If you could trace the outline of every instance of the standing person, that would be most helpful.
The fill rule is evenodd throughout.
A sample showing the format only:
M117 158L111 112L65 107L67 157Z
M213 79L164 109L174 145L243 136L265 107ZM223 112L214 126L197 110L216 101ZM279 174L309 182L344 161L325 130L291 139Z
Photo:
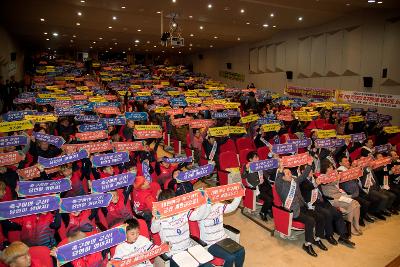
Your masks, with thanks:
M324 230L325 222L323 218L314 211L307 209L306 204L300 192L300 185L308 176L311 170L311 165L308 165L302 173L298 177L294 176L289 168L283 168L281 161L280 163L275 181L276 190L284 204L285 208L293 212L293 219L304 223L305 227L305 242L302 248L311 256L317 257L317 253L313 250L312 244L314 244L322 250L327 250L326 246L322 243L321 239L325 236ZM314 239L314 229L316 237Z

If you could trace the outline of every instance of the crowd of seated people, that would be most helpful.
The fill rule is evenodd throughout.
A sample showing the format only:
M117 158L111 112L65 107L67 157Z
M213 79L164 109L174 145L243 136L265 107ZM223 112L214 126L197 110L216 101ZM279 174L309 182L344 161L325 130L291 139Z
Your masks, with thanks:
M135 173L135 180L132 184L108 191L112 198L108 206L71 212L50 211L12 218L0 218L1 260L4 265L15 267L42 266L57 266L57 249L64 245L121 225L125 227L127 240L110 249L90 254L70 262L63 266L111 266L110 260L122 260L157 246L154 236L169 244L168 257L193 245L189 229L189 222L197 222L200 230L200 239L204 241L207 249L214 257L223 259L222 266L243 266L246 251L242 248L231 255L215 244L226 237L223 227L223 214L235 211L241 203L241 198L236 198L230 203L205 204L192 210L161 219L153 216L153 203L192 192L205 178L179 181L179 174L208 164L215 166L210 179L216 178L216 186L226 184L219 174L226 159L221 155L228 151L240 154L239 173L244 183L256 193L257 199L262 202L260 216L263 221L273 217L273 186L278 193L284 208L293 213L293 219L304 223L305 241L303 248L309 255L318 256L311 245L327 251L323 239L335 246L338 242L350 247L356 247L350 236L362 235L365 221L385 220L392 215L398 215L400 200L399 167L399 133L385 132L384 127L389 121L370 121L350 122L342 113L347 109L355 115L365 115L366 111L353 111L347 107L341 110L334 110L328 106L311 106L316 113L311 121L299 120L293 112L300 109L283 103L286 98L273 98L269 92L254 89L211 90L217 83L206 77L187 72L180 68L166 68L162 66L132 67L123 63L99 65L93 72L83 76L84 70L70 63L53 63L57 65L56 71L47 74L45 64L38 65L35 73L31 75L31 84L19 94L11 107L4 110L0 127L0 137L25 136L27 143L14 145L1 141L1 156L17 152L19 156L11 163L0 161L0 203L41 196L25 196L20 193L19 181L43 181L69 179L72 188L58 193L61 199L92 194L94 181L122 174ZM274 152L274 146L295 140L310 138L310 144L296 150L293 154L308 153L313 159L299 167L284 167L281 154ZM40 164L43 158L50 159L77 152L86 144L101 143L107 148L90 151L88 156L53 168ZM113 152L116 144L134 145L138 147L121 149L128 152L129 159L122 163L98 166L92 161L96 156ZM335 172L344 172L358 165L361 158L370 158L369 164L363 165L360 177L341 183L339 179L325 184L320 177ZM318 130L333 129L347 141L340 147L317 147ZM106 129L96 130L82 138L81 126L120 117L127 119L122 123L108 123ZM280 163L273 168L255 172L250 171L250 163L274 158ZM156 136L142 137L136 129L141 125L159 125L161 129ZM61 146L37 137L33 133L64 138L65 142ZM39 117L30 121L33 127L9 126L15 122L23 121L26 114ZM278 123L279 129L264 132L262 124ZM167 159L183 156L192 158L186 162L172 163ZM389 158L387 164L374 168L373 160ZM226 126L227 132L215 135L211 128ZM177 107L171 100L184 97L186 104ZM147 114L144 120L131 118L128 113ZM117 111L103 112L96 107L117 107ZM364 133L363 140L352 140L349 135ZM75 106L79 114L59 113ZM153 260L147 260L137 266L153 266ZM292 118L280 120L278 115L283 112ZM229 132L231 126L245 129L238 132ZM375 147L388 144L387 150L378 151ZM241 118L257 116L256 120L246 121ZM239 148L239 140L250 140ZM238 103L225 109L224 103ZM179 266L171 257L170 266ZM28 176L24 171L30 168L34 170ZM227 176L235 177L233 171ZM337 241L334 236L336 232L339 237ZM54 120L45 116L55 116Z

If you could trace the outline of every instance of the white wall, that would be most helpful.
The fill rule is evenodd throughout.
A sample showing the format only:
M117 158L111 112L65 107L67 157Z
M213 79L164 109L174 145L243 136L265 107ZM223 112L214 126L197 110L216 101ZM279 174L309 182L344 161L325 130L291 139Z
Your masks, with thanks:
M400 95L400 20L395 21L389 20L400 12L380 12L371 10L349 15L338 20L316 27L300 30L279 32L267 40L252 44L244 44L228 49L202 51L203 59L199 60L198 53L187 57L187 63L192 63L195 71L205 73L232 86L243 87L253 81L257 88L265 88L281 93L288 82L285 71L293 71L293 80L288 84L316 87L320 87L359 91L366 91ZM226 70L226 62L232 63L232 72L245 74L245 82L227 80L218 76L220 70ZM399 109L379 109L379 111L387 114L396 115L395 122L400 123ZM373 87L368 89L363 87L363 76L373 76ZM388 68L388 79L381 78L383 68Z
M23 76L24 53L18 44L8 33L4 28L0 26L0 77L2 75L4 83L8 79L10 79L10 76L15 76L16 81L22 80ZM11 62L11 58L10 54L16 51L17 55L16 61Z

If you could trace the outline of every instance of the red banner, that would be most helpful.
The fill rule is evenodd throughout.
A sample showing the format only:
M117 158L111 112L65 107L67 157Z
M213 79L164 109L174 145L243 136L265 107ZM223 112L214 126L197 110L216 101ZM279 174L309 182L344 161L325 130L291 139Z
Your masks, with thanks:
M150 250L144 252L138 253L131 257L127 259L121 260L111 260L110 262L113 267L130 267L135 266L141 263L154 258L169 251L169 246L164 243L159 246L155 247Z
M341 183L344 182L356 179L358 179L361 175L362 177L363 171L361 167L355 167L346 171L340 172L339 175L340 181Z
M391 158L389 157L384 158L378 159L372 162L372 168L375 169L380 167L385 166L391 163Z
M102 114L111 115L116 115L121 114L121 112L118 107L114 107L110 106L108 107L99 107L95 108L95 111Z
M160 138L162 137L162 133L161 131L153 130L146 130L136 131L135 129L134 134L135 138L138 139L158 138Z
M225 185L214 187L206 188L205 191L208 197L211 199L212 203L215 203L234 198L244 196L245 194L245 189L242 184L243 183L237 182L239 183L236 183Z
M199 128L207 128L213 126L215 122L214 120L206 119L194 119L196 120L192 120L189 124L190 128L196 129Z
M310 165L313 161L313 158L307 153L300 153L302 154L298 154L291 156L283 156L282 159L282 163L284 167L286 167L290 168L299 166L304 165L310 163Z
M102 131L84 132L80 133L76 133L75 135L78 141L91 141L103 139L107 139L108 137L108 135L106 131L104 130L100 130Z
M163 217L169 217L181 213L186 212L190 210L198 207L206 203L206 199L204 191L200 190L197 190L192 192L169 199L162 201L157 202L153 202L153 213L154 217L158 218Z
M116 142L112 143L112 144L114 148L117 152L128 151L139 151L144 149L143 142L139 141L134 141L136 142Z
M40 176L40 171L36 165L34 166L29 167L22 169L18 169L17 171L18 175L24 179L25 180L30 180L36 178ZM56 172L60 170L60 168L58 167L55 167L51 168L45 169L46 174L51 174Z
M81 149L85 149L89 153L96 153L108 151L113 149L113 147L110 141L106 141L102 142L93 142L82 144L65 144L61 147L68 153L71 153L79 151Z
M176 126L177 127L181 127L181 126L189 124L193 119L190 117L184 117L186 118L181 118L172 120L172 125Z
M320 184L326 184L339 180L339 175L336 171L332 171L332 172L326 174L322 174L317 177L319 178L317 178Z
M360 157L362 158L353 161L352 166L355 167L362 167L362 168L371 166L374 160L372 157Z
M186 107L184 110L185 113L198 113L199 111L197 107Z
M6 153L1 153L0 156L0 166L6 166L15 164L19 163L22 159L23 158L22 155L18 154L20 153L16 151L12 152Z
M103 95L104 98L108 101L112 101L117 100L117 96L115 95Z
M181 108L177 108L179 109L172 109L165 112L170 116L180 115L184 113L184 110Z

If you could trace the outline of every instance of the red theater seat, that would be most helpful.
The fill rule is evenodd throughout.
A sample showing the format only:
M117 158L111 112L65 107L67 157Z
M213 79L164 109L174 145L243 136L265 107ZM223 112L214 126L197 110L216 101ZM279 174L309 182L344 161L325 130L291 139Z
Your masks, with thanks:
M244 149L250 149L255 150L256 148L254 142L251 138L245 137L241 137L243 138L238 138L236 141L236 147L239 152Z
M221 185L225 185L231 183L231 181L228 181L228 176L229 172L225 169L230 168L238 168L239 164L236 152L231 151L227 151L219 154L219 160L220 158L219 164L220 164L218 172L218 175L220 182Z

